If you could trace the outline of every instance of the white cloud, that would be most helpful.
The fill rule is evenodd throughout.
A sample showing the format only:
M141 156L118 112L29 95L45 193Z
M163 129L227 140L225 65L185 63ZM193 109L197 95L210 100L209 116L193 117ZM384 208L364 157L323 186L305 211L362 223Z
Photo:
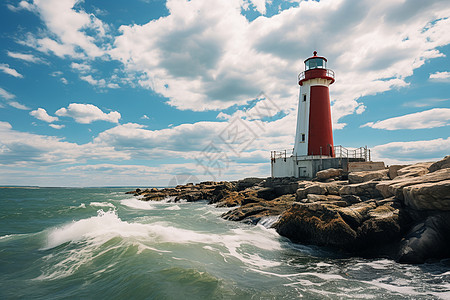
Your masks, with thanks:
M430 74L429 79L434 81L443 82L450 82L450 72L435 72L437 73Z
M81 79L85 81L94 86L102 88L105 88L116 89L121 87L116 83L111 83L113 82L107 83L105 79L94 79L92 75L88 75L86 76L80 76L80 80Z
M130 158L128 154L115 151L112 147L104 147L90 143L80 145L68 142L56 137L39 135L13 130L11 125L6 122L0 122L0 165L15 166L52 166L64 164L82 163L89 159L102 159L121 160Z
M39 58L31 54L29 54L14 52L9 51L8 50L7 55L13 58L22 60L33 63L39 63L43 62L42 59Z
M92 75L89 75L85 76L80 76L80 80L81 79L87 82L92 85L97 86L104 87L106 85L106 81L103 79L97 80L92 77Z
M380 121L374 122L370 122L363 125L360 127L369 127L379 129L391 130L408 129L420 129L433 128L445 126L450 125L450 109L446 108L437 108L425 111L392 118Z
M67 79L63 77L60 78L60 79L63 84L67 85L68 83Z
M91 66L86 63L80 63L72 62L71 64L71 68L78 71L82 73L85 73L91 71Z
M149 117L148 116L144 114L141 118L142 119L147 119L148 121Z
M8 100L15 98L15 95L12 94L8 92L2 88L0 86L0 96L5 99Z
M29 36L24 43L43 52L51 52L60 57L69 56L78 58L83 57L99 57L104 55L104 50L97 45L97 42L105 38L108 27L92 14L87 13L78 7L74 10L74 6L81 1L75 0L34 0L35 9L51 33L46 37L39 37ZM85 32L86 28L93 32L93 36L89 35Z
M48 123L50 123L60 120L56 117L49 116L46 110L42 108L37 108L39 109L30 112L30 115L33 116L38 119L44 121Z
M91 104L72 103L66 108L62 108L56 111L55 115L69 117L73 118L77 122L83 124L88 124L94 121L99 121L101 120L114 123L118 123L118 122L121 117L120 113L116 111L112 111L108 113L105 113L97 107Z
M291 8L269 18L260 17L249 23L240 13L241 1L186 1L168 0L169 15L142 25L120 26L121 35L116 39L110 56L123 62L129 72L142 72L148 77L139 81L140 86L152 89L168 98L170 104L178 108L194 110L219 109L245 103L263 91L284 108L296 107L298 87L295 83L296 75L303 70L303 60L310 56L314 47L329 59L329 67L336 71L336 83L331 86L331 97L334 101L333 112L335 128L342 128L345 124L336 125L339 119L348 114L362 113L364 108L358 99L363 96L371 95L392 89L405 87L409 84L405 79L428 60L443 55L436 48L450 43L450 37L446 32L450 31L450 8L445 1L433 1L425 3L389 1L316 1L301 2L298 7ZM253 2L261 10L264 1ZM306 31L303 24L311 24Z
M9 101L8 104L13 107L21 110L30 110L30 108L25 105L22 104L16 101Z
M0 64L0 71L1 71L7 74L17 78L23 78L23 75L17 72L17 70L10 68L8 64Z
M371 148L373 159L376 161L384 161L388 164L407 164L422 161L437 161L449 154L450 144L450 137L446 138L440 138L432 140L413 141L405 142L394 142L376 146Z
M11 4L7 4L8 9L15 12L22 10L35 11L36 8L35 7L33 4L26 1L20 1L17 6L15 6Z
M61 129L65 127L65 125L53 124L49 124L49 126L55 129Z

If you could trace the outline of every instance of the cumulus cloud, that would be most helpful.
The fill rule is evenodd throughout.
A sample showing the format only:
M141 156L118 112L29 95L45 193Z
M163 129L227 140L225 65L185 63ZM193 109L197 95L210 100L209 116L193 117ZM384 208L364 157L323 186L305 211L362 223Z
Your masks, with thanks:
M374 160L384 161L388 164L394 164L413 163L419 161L434 161L439 160L448 155L448 149L450 149L450 137L446 138L440 138L431 140L427 140L403 142L394 142L376 146L371 148Z
M68 142L56 137L33 134L14 130L10 124L6 122L0 122L0 165L16 166L49 165L55 165L77 163L83 162L89 159L130 159L128 154L115 151L112 147L102 147L89 143L81 145Z
M443 82L450 82L450 72L435 72L437 73L430 74L429 79L434 81Z
M62 57L66 56L82 58L85 57L99 57L104 55L104 50L97 45L96 42L105 38L108 27L92 14L87 13L80 8L74 9L74 6L80 1L76 0L35 0L33 5L35 10L44 22L49 32L48 36L41 37L37 37L30 35L24 43L42 52L52 52L57 56ZM88 28L95 34L89 35L84 31Z
M450 109L446 108L436 108L429 110L425 111L392 118L380 121L374 122L370 122L363 125L360 127L369 127L379 129L391 130L408 129L422 129L440 127L450 125Z
M121 117L120 113L116 111L112 111L108 113L104 113L101 109L91 104L72 103L66 108L62 108L56 111L55 114L62 117L70 117L74 119L77 123L86 124L101 120L114 123L118 123L118 122Z
M43 62L42 59L39 58L31 54L30 54L15 52L8 51L7 54L9 56L16 59L22 60L33 63L39 63Z
M301 2L298 7L293 7L269 18L260 17L249 23L240 13L241 1L188 1L169 0L167 4L169 15L142 25L125 25L120 27L121 35L115 39L114 47L110 52L112 57L123 62L129 72L143 72L148 77L138 82L144 87L150 88L168 98L170 104L179 108L195 110L218 109L244 103L263 91L284 107L295 107L297 98L298 87L295 82L296 75L303 69L303 60L312 54L312 46L329 59L329 66L336 71L337 81L331 88L331 96L334 101L333 110L334 124L343 116L354 113L363 113L364 108L358 100L362 96L370 95L409 85L406 78L429 59L443 56L436 48L450 43L450 37L446 34L450 29L450 9L444 1L435 1L419 4L410 2L374 1L316 1ZM254 1L255 7L263 8L263 1ZM304 31L305 23L313 25ZM346 124L340 124L334 128L341 128Z
M44 121L48 123L50 123L60 120L56 117L49 116L46 110L42 108L37 108L39 109L30 112L30 115L33 116L38 119Z
M80 72L83 73L89 72L91 70L91 66L86 63L80 63L72 62L71 64L71 68Z
M22 10L35 11L35 7L33 4L26 1L20 1L17 6L15 6L11 4L7 4L8 9L15 12Z
M7 74L17 78L23 78L23 75L17 72L17 70L10 68L8 64L0 64L0 71L1 71Z

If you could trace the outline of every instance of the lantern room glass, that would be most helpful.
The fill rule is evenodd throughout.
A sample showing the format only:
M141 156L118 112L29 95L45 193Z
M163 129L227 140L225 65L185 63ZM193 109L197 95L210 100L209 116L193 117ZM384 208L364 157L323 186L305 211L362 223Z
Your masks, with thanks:
M320 68L326 69L326 60L322 58L312 58L308 60L307 60L305 64L305 70Z

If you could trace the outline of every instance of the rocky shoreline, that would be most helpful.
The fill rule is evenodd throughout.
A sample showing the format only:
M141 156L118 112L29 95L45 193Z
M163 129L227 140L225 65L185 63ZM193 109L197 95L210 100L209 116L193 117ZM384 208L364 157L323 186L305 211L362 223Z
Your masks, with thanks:
M231 207L231 210L222 215L224 219L254 224L271 218L275 221L271 226L280 234L298 243L328 247L347 254L366 257L387 257L403 263L423 263L429 260L450 258L450 155L437 162L421 163L410 165L393 165L383 170L347 173L340 169L330 169L318 172L316 178L311 181L301 180L297 178L251 178L230 182L206 182L182 185L173 188L155 189L137 189L128 193L133 194L143 201L159 201L169 199L174 202L185 200L190 202L204 200L218 207Z

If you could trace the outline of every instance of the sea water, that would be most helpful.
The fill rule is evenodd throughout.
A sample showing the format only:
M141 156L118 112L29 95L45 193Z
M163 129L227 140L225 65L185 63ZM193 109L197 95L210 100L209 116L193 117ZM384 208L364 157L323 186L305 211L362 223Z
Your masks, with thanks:
M446 260L420 265L399 264L391 260L353 258L318 247L296 244L278 235L270 226L276 219L266 219L256 226L222 220L219 216L229 209L215 207L203 202L145 202L124 193L131 189L109 188L0 188L0 299L255 299L450 299L450 261Z

